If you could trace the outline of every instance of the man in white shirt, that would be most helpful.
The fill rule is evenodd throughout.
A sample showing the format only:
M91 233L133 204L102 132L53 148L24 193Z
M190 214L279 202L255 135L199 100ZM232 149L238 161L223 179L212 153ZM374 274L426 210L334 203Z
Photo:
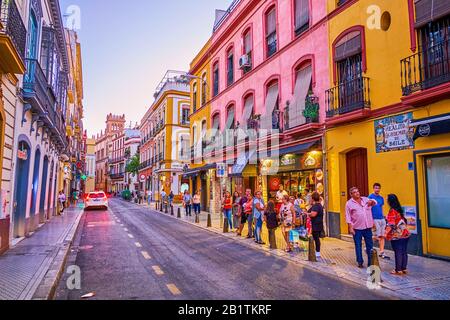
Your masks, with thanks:
M283 203L283 200L285 196L289 196L289 194L284 190L284 186L282 185L280 185L279 188L279 190L276 195L276 208L278 213Z

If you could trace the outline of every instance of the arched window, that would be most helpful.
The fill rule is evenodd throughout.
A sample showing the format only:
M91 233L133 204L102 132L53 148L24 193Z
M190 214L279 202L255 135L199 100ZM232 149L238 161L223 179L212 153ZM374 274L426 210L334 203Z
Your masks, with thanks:
M246 61L241 61L244 62L241 67L244 73L244 74L252 70L253 61L252 54L253 47L252 40L252 35L251 28L248 28L245 32L243 36L243 53L246 57Z
M207 81L206 73L204 73L202 77L202 100L201 102L203 107L205 105L207 100L208 95L207 88L208 90Z
M213 96L217 96L219 93L219 64L220 63L216 62L213 67Z
M227 109L227 113L226 128L224 129L228 130L232 130L235 129L235 107L232 103Z
M287 130L305 124L306 120L303 114L304 109L305 111L306 100L309 94L312 90L312 66L310 61L306 61L308 62L302 64L296 69L295 76L295 80L294 95L291 103L285 111L285 127Z
M265 25L266 47L266 55L268 59L270 57L277 52L277 37L276 14L276 10L275 6L265 13Z
M234 49L232 46L227 52L227 86L229 86L233 84L234 82Z
M193 103L192 101L193 109L194 114L197 110L197 104L198 94L197 83L196 81L193 85Z
M243 129L247 129L251 119L253 118L255 113L254 108L254 95L252 94L248 94L244 99L244 105L241 122L241 126Z
M264 129L280 129L280 121L279 114L280 116L279 99L279 84L277 79L268 83L266 87L265 110L262 119L261 127Z
M294 2L294 25L295 35L297 36L301 34L305 31L309 29L309 0L293 0Z

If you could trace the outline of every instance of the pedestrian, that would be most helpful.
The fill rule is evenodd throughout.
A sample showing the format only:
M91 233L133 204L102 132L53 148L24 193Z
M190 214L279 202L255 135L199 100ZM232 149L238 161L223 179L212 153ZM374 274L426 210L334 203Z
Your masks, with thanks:
M183 197L183 205L185 208L186 217L191 217L192 215L192 197L190 194L188 190L186 190Z
M282 222L282 227L283 235L285 239L287 245L286 252L292 252L292 248L291 243L289 237L290 232L292 231L295 224L295 212L293 204L290 202L290 198L287 194L283 199L283 203L280 208L280 214Z
M193 197L193 204L194 214L196 215L200 215L201 211L201 198L199 192L197 191Z
M152 192L153 191L149 190L147 192L147 203L150 207L152 200Z
M404 210L397 196L393 194L389 194L387 199L390 210L387 217L387 222L386 239L390 241L395 254L395 269L390 273L394 275L404 275L408 274L408 253L407 249L409 240L411 234L407 226L407 220L404 214Z
M63 191L60 191L58 198L60 205L60 212L59 212L60 214L64 213L66 200L66 197Z
M280 212L280 209L283 203L283 200L285 196L289 196L287 192L284 190L284 186L282 184L279 186L279 190L276 195L276 208L277 212Z
M246 223L248 222L248 216L245 210L245 206L247 203L250 196L251 198L251 191L252 190L248 189L245 191L245 195L240 198L239 203L239 215L241 219L237 234L239 236L241 236ZM249 232L251 232L251 228L249 228Z
M280 217L276 212L275 207L275 202L273 201L269 201L267 207L267 209L265 213L266 226L268 230L269 235L269 239L275 239L275 232L279 225ZM270 242L270 249L276 249L276 245L274 243Z
M249 194L247 197L247 201L244 205L244 211L245 215L247 218L248 228L248 232L247 239L249 239L254 238L253 221L253 197L251 194L251 190Z
M161 198L160 200L161 202L161 207L162 209L164 205L166 200L167 195L164 189L162 189L160 194Z
M227 222L231 231L233 228L232 213L232 209L233 201L232 203L231 193L227 191L225 194L224 199L222 205L224 217L227 219Z
M385 239L387 223L386 224L386 219L383 212L383 207L385 204L384 198L381 194L381 184L376 182L373 186L373 193L367 198L375 200L378 203L372 207L372 214L374 222L376 238L377 238L379 242L380 252L379 256L380 258L389 260L390 259L385 253Z
M350 189L351 198L346 205L346 221L348 225L349 232L354 238L356 256L359 269L360 268L364 268L364 261L362 253L362 239L364 239L366 246L366 250L368 257L368 266L371 266L371 256L373 248L373 236L372 229L374 225L372 214L372 207L377 204L376 200L370 199L366 197L361 197L359 189L355 187Z
M175 195L174 195L173 191L171 191L168 198L169 202L169 206L170 208L173 207L173 203Z
M312 235L315 243L316 251L316 257L319 258L321 257L321 240L324 236L324 220L323 222L324 215L324 211L323 207L321 203L321 198L319 193L314 192L311 197L311 204L313 206L309 209L308 214L311 220L312 230Z
M239 209L241 197L239 192L236 191L233 196L233 206L232 210L233 218L233 224L236 229L239 230L240 226L240 211Z
M255 194L255 198L253 201L253 216L255 227L255 242L262 245L266 244L262 241L261 235L264 217L265 204L263 199L262 198L262 194L259 190Z

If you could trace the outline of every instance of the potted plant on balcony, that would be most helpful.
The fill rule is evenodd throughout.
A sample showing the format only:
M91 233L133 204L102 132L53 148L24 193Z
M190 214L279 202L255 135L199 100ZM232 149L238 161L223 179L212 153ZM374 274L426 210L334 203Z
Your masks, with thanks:
M305 108L303 112L303 116L305 117L306 121L306 123L317 123L319 120L319 106L318 97L314 96L313 92L310 92L307 97L306 100L305 104Z

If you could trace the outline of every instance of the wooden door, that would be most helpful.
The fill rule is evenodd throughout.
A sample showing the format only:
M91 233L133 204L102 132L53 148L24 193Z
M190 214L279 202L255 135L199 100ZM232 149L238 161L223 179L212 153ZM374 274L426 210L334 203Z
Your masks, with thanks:
M361 148L348 152L346 156L347 166L347 194L349 189L356 186L359 190L362 196L368 196L369 194L368 172L367 155L367 149ZM348 198L350 198L350 194L348 194Z

